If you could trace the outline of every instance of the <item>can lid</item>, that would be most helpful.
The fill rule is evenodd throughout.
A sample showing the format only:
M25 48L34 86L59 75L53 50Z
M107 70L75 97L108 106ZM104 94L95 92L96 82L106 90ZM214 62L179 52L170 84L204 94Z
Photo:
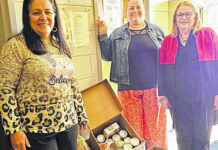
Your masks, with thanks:
M109 148L110 146L114 141L111 139L107 139L105 143L106 143Z
M131 143L134 147L135 146L139 145L139 139L134 137L131 139Z
M112 137L113 140L115 141L119 141L121 139L119 135L118 134L114 134Z
M123 138L127 137L127 131L125 130L120 130L119 134L121 138Z
M97 136L97 140L99 143L103 143L105 140L105 139L104 135L100 134Z
M124 146L124 141L120 140L118 140L117 143L119 143L119 146L122 147Z
M111 144L110 147L111 150L118 150L120 147L119 143L115 142Z
M127 143L125 144L129 143L130 145L131 141L131 138L130 137L126 137L124 140L124 143Z
M132 145L130 144L125 144L123 148L125 150L132 150Z

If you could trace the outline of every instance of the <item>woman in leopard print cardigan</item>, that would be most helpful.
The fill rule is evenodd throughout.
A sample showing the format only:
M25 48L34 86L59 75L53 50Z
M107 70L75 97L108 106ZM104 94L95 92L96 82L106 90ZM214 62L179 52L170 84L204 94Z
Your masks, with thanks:
M81 94L78 89L77 80L73 77L74 70L69 49L66 44L62 35L58 10L55 0L24 0L23 9L23 23L24 27L21 33L11 38L2 48L0 52L0 102L1 122L3 126L5 134L10 136L12 148L18 150L34 150L38 149L43 150L76 150L77 124L82 128L86 127L88 121L82 99ZM0 128L1 135L2 133Z

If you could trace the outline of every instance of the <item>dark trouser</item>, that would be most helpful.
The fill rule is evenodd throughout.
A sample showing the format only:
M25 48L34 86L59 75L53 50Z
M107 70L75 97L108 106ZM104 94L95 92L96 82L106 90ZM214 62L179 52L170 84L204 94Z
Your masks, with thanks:
M176 103L175 116L175 120L174 124L175 126L177 139L178 147L179 150L209 150L210 139L211 131L212 127L211 126L209 130L203 130L201 127L200 113L201 103L200 101L192 102L186 102L181 100L177 100Z
M5 135L4 130L2 125L1 116L0 119L0 149L3 150L11 150L10 146L11 148L10 144L11 146L10 141L10 137Z
M31 146L31 148L27 148L27 150L76 150L77 142L77 133L78 129L77 125L76 125L71 128L65 131L58 133L45 134L33 133L27 133L27 136Z

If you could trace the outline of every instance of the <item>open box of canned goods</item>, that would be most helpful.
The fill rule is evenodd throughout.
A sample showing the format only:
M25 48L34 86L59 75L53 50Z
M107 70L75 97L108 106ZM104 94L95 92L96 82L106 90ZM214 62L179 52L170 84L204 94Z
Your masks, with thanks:
M107 80L105 80L83 91L82 92L83 100L89 119L89 127L91 131L90 138L87 142L91 148L91 149L96 150L145 150L145 141L139 138L139 137L135 131L126 119L121 112L122 112L122 106Z
M141 142L137 137L132 137L130 133L127 132L129 131L119 125L117 122L114 122L114 123L107 127L103 130L103 134L98 134L96 137L97 141L102 149L119 150L132 150L139 146Z

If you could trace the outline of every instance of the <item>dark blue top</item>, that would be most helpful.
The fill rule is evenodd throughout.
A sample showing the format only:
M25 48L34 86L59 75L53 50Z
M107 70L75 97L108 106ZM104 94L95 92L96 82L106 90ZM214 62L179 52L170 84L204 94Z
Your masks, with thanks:
M129 69L130 83L129 85L125 84L118 84L118 89L119 91L128 90L138 90L149 89L155 87L157 87L157 56L158 50L155 44L149 36L146 31L146 29L141 29L143 30L130 30L131 38L131 40L129 46L128 53Z
M108 38L107 34L99 35L99 41L101 53L102 58L107 61L111 61L110 77L110 81L120 84L130 84L129 70L128 51L129 46L131 38L128 27L129 27L129 23L128 23L114 30ZM162 30L159 26L149 23L145 21L147 30L147 32L149 36L155 44L158 49L160 49L164 36L164 34Z
M178 46L178 50L176 58L176 99L178 99L188 101L197 101L201 100L201 86L200 69L198 55L196 45L196 41L194 36L192 32L190 32L186 45L184 46L179 42ZM180 41L179 38L178 36L178 41Z

